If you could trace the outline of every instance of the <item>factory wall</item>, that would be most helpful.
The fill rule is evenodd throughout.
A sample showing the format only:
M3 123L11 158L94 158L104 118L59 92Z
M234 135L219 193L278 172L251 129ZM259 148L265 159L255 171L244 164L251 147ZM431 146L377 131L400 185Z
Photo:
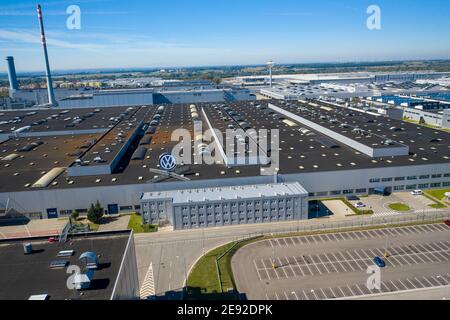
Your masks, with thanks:
M154 103L153 96L153 90L144 90L140 92L133 91L129 91L113 92L94 92L93 97L86 98L63 100L59 101L59 108L73 108L96 107L111 107L145 105L151 105Z
M443 125L443 116L437 113L433 113L421 110L409 108L405 108L403 116L406 118L416 121L420 121L423 118L424 121L428 124L440 127Z
M48 102L48 94L46 89L40 89L28 90L24 89L22 90L18 90L13 93L12 97L15 99L20 99L33 102L35 104L44 104ZM56 100L58 101L68 96L73 95L88 94L92 94L93 91L89 90L78 89L55 89L54 92Z
M442 121L442 127L445 128L450 128L450 109L445 109L447 110L444 110Z
M283 182L294 182L298 181L310 194L310 196L335 196L345 194L345 191L353 190L350 194L361 194L370 193L371 189L381 187L392 188L392 191L405 191L407 185L416 185L415 189L427 189L444 187L443 183L450 183L450 162L448 163L413 166L408 166L385 168L362 169L354 170L337 171L284 175ZM405 186L404 190L395 190L395 186ZM395 177L404 177L406 180L399 181L395 181ZM407 180L407 177L417 176L417 180ZM419 179L420 176L429 176L429 179ZM432 187L432 183L440 183L440 186ZM432 175L439 175L443 176L439 178L432 178ZM428 188L418 186L424 184L429 184ZM383 179L388 179L392 177L392 181L383 181ZM379 182L370 182L375 179L379 179ZM339 195L333 192L335 192L340 191ZM363 189L367 191L357 191Z
M111 296L111 300L131 300L139 298L139 286L138 275L137 262L135 250L134 237L133 233L131 233L124 254L120 269L117 276L112 295Z
M239 101L244 100L254 100L255 98L248 90L226 90L218 89L214 90L170 91L153 93L153 91L133 91L116 93L112 92L106 92L94 93L91 98L85 98L65 100L59 101L59 108L65 108L101 107L144 105L161 104L197 103L218 102L226 101L225 94L233 100Z
M52 208L57 209L59 215L70 215L73 210L88 209L91 203L100 202L103 208L107 210L109 205L116 205L121 212L127 212L140 211L140 199L142 193L156 191L179 190L183 189L240 185L273 183L273 176L258 176L252 177L233 179L214 179L202 181L176 182L151 184L153 183L110 186L94 186L64 189L46 189L25 191L0 193L0 204L6 204L22 213L25 213L32 218L47 218L47 209ZM119 209L122 207L131 207L131 209Z
M73 210L89 208L90 204L99 200L102 206L107 210L109 205L115 205L122 212L140 211L140 197L144 192L175 190L201 188L244 185L273 183L274 176L259 176L255 177L232 179L219 179L199 181L111 186L62 189L13 192L0 194L0 203L9 203L9 206L33 218L47 218L47 209L56 208L60 215L70 215ZM405 191L407 186L415 185L414 189L422 189L448 187L450 182L450 163L424 165L339 171L303 173L278 176L278 182L299 182L312 196L336 196L344 194L348 191L361 194L370 192L372 188L383 187L392 188L392 191ZM405 177L404 181L394 181L394 177ZM410 176L417 176L416 180L406 180ZM432 178L432 175L443 175L439 178ZM423 175L430 176L426 179L419 179ZM404 186L403 190L395 190L399 186ZM382 181L387 178L392 178L392 181ZM379 179L379 182L370 182L374 179ZM420 186L428 184L427 188ZM437 182L440 186L434 186Z

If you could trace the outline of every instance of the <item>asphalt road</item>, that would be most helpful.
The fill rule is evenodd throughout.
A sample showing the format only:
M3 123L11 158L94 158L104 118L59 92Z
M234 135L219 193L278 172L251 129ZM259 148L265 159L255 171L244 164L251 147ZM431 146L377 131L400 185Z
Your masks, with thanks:
M147 285L144 280L149 279L153 282L152 287L154 287L153 294L163 294L167 292L183 288L186 277L195 263L203 254L217 247L233 241L261 233L274 232L278 232L282 230L291 231L297 226L306 226L310 224L317 224L317 219L316 221L285 222L265 224L249 225L240 225L227 227L200 229L157 232L159 233L139 234L135 234L135 242L138 270L138 274L140 286ZM323 222L330 221L326 217Z
M450 229L442 223L436 225L396 228L373 231L350 232L317 236L297 237L262 241L242 248L235 255L232 261L233 271L239 292L246 294L249 299L313 300L342 298L394 292L403 292L431 287L450 285ZM368 267L373 265L373 258L384 254L386 246L391 257L386 259L386 268L381 269L381 289L369 290L366 285L367 279L370 275L366 273Z

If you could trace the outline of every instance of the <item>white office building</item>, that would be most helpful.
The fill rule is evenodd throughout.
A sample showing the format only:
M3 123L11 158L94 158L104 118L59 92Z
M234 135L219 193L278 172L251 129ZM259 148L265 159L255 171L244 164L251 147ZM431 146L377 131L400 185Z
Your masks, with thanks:
M308 219L308 192L298 183L284 183L282 184L270 184L194 189L144 193L141 198L141 208L144 223L156 224L167 222L174 226L174 229L187 229L246 224Z

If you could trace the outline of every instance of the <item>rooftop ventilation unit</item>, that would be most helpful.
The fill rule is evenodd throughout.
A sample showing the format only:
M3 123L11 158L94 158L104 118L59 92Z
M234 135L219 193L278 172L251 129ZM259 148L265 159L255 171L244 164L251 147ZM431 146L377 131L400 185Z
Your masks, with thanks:
M23 246L24 254L27 255L32 254L33 252L32 244L30 243L25 243Z
M151 143L152 139L152 137L148 136L144 136L141 140L139 144L140 145L149 145Z
M47 294L40 294L38 295L33 295L28 298L28 300L33 301L44 301L49 299L49 295Z
M97 256L94 252L84 252L84 253L80 255L79 259L80 261L84 261L85 265L88 270L94 270L98 269L99 264Z
M147 148L143 147L139 147L133 154L131 160L144 160L147 152Z
M69 263L69 261L67 260L55 260L50 263L50 268L53 269L62 269L66 267Z
M44 188L50 185L50 183L54 180L61 174L65 171L65 168L61 167L57 167L52 169L43 176L30 187L35 188Z
M104 163L107 161L103 159L99 156L97 157L96 157L92 160L96 163Z

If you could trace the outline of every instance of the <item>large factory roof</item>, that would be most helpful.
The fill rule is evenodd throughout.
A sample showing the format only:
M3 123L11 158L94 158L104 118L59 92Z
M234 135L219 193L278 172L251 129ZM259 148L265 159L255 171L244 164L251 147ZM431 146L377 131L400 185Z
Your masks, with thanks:
M125 108L121 107L111 107L109 108L62 109L28 109L21 111L4 110L0 112L0 134L14 134L15 130L30 126L25 132L36 132L41 133L51 131L71 131L75 132L81 130L93 130L102 129L107 130L116 122L113 120L121 115Z
M424 165L449 163L450 157L449 133L388 118L369 115L342 107L326 104L316 101L307 103L272 100L267 102L241 102L196 104L205 131L208 127L206 119L200 110L203 108L212 126L224 133L230 128L250 127L256 129L280 129L280 153L279 174L286 174ZM91 161L99 154L107 163L112 160L120 149L109 146L118 136L116 131L111 141L105 143L100 134L15 138L0 144L0 180L9 182L0 185L0 192L32 190L40 190L30 186L54 168L74 166L76 159ZM56 176L44 189L73 188L179 181L153 172L149 169L159 169L159 155L170 151L178 142L171 141L171 136L174 131L181 128L188 129L193 140L193 121L188 104L166 105L155 132L149 132L137 136L123 157L119 166L111 174L80 176L68 175L66 171ZM390 140L409 147L409 154L392 157L370 157L305 125L296 122L270 109L268 102L294 113L309 115L312 111L328 117L323 119L317 114L313 121L341 133L347 129L329 122L332 117L353 127L357 126L365 131L363 136L348 132L355 139L371 145ZM238 178L260 176L264 168L259 165L237 166L193 164L180 167L178 173L194 181L199 180ZM148 122L158 107L150 107L134 107L131 114L118 121L116 127L125 133L134 130L139 121ZM18 151L23 147L37 141L45 142L28 148L32 148L27 152ZM148 149L140 156L133 157L134 152L140 147ZM124 108L116 108L119 115L128 109ZM16 153L17 157L3 158ZM76 109L85 113L88 109ZM108 146L112 152L104 152ZM128 136L122 136L124 143ZM129 126L130 116L133 124ZM196 152L193 145L192 154ZM98 118L99 124L104 121Z

